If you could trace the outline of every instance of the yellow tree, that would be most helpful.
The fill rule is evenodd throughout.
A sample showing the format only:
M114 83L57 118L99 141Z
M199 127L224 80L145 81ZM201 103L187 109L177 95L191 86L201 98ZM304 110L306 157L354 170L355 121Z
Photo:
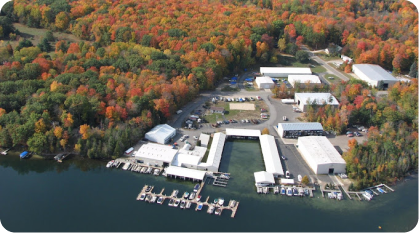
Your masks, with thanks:
M69 18L65 12L61 12L57 14L55 20L55 25L59 30L63 30L67 29L69 22Z
M90 128L89 125L85 124L83 125L81 125L80 128L80 134L82 134L82 139L88 139L89 135Z
M262 131L262 135L267 134L269 134L269 129L268 128L264 128Z
M62 127L58 126L59 127L55 127L54 131L54 135L59 139L61 139L63 131Z
M44 133L46 130L46 126L43 120L43 118L39 119L35 124L35 132L38 133Z

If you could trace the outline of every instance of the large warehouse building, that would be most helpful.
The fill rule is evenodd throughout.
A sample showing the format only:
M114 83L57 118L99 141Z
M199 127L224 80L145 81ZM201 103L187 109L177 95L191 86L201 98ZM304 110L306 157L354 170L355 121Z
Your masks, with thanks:
M202 170L216 172L218 172L222 156L224 146L226 138L226 135L222 133L215 133L213 139L209 153L207 159L207 161L203 163L199 163L197 166L197 169Z
M145 134L145 138L149 140L150 141L162 144L167 144L176 134L176 129L166 124L162 124L156 126L148 132Z
M268 76L272 78L278 78L280 77L285 78L289 76L287 75L311 75L312 73L310 68L300 67L260 67L260 74L266 76Z
M354 64L352 68L354 73L362 80L366 82L371 86L373 87L377 87L378 86L378 82L383 81L383 85L384 89L386 89L397 82L399 81L381 67L379 65L371 64Z
M304 112L307 111L309 105L313 104L320 105L330 105L337 108L339 106L339 102L338 101L334 96L329 93L295 93L295 102L296 102L299 109Z
M299 137L297 145L299 150L302 156L315 174L327 174L342 173L346 173L346 163L338 152L326 137L322 136L308 136L306 137Z
M273 78L266 76L262 76L264 77L256 77L256 82L257 86L261 89L269 89L273 88L275 84L272 79Z
M278 123L278 133L281 138L297 138L301 136L307 136L316 135L320 136L323 135L323 128L321 124L322 123L314 122L311 122L307 123Z
M321 84L321 82L318 76L316 75L289 75L288 77L288 81L294 88L296 83L299 83L301 87L306 87L306 85L313 86L317 84Z
M141 163L150 164L148 165L155 166L167 166L170 164L177 153L178 150L174 149L170 146L157 144L153 143L149 143L142 145L139 149L139 150L134 153L135 158Z

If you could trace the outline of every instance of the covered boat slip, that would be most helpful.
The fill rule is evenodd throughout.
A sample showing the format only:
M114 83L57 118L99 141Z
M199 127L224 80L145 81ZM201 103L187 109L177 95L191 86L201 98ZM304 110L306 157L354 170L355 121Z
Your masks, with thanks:
M225 134L221 133L215 133L213 139L206 163L199 163L198 165L198 169L207 171L218 172L221 160L225 142L226 136Z
M190 179L194 181L202 181L204 178L206 173L207 172L198 170L180 167L174 166L168 166L166 170L167 176L170 177L185 179Z
M241 129L227 128L226 130L226 134L228 138L241 139L258 139L261 135L261 131L259 130Z
M259 137L266 171L272 174L276 177L285 175L284 174L284 173L281 162L280 160L278 151L274 137L270 135L262 135Z
M274 184L275 184L275 182L273 174L265 171L254 172L255 181L255 185L258 187L263 186L268 186Z

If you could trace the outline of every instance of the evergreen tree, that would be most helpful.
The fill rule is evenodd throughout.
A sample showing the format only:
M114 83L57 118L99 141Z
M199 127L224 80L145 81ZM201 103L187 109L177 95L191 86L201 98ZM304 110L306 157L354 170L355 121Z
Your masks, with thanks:
M45 52L49 52L51 49L51 47L49 43L47 38L43 38L39 44L36 46L38 47L42 50L41 51Z
M413 78L418 78L418 65L416 60L411 66L410 69L409 76Z

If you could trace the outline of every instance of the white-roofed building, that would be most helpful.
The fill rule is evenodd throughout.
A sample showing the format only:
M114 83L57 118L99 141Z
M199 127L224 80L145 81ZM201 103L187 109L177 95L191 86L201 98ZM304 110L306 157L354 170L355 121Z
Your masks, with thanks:
M302 67L260 67L260 73L265 76L268 76L272 78L284 77L288 77L288 75L310 75L313 73L312 72L310 68Z
M284 173L281 162L280 160L278 151L274 137L270 135L261 135L259 138L263 156L266 171L272 174L276 177L284 175Z
M288 81L294 88L296 83L299 83L300 85L301 86L306 87L307 85L312 86L319 84L321 84L321 82L318 76L316 75L289 75L288 77Z
M322 136L308 136L306 137L300 137L297 144L300 152L302 156L315 174L327 174L342 173L346 173L346 163L339 153L326 137Z
M260 89L269 89L273 88L275 84L272 79L272 78L267 76L264 76L260 77L256 77L256 79L255 81L257 85Z
M296 102L299 109L304 112L306 111L309 105L314 105L312 104L319 105L329 105L334 107L338 107L339 106L339 102L338 101L332 94L328 93L295 93L295 102Z
M398 82L398 80L385 70L381 67L379 65L371 64L354 64L352 67L353 72L362 80L366 82L371 86L373 87L377 87L379 82L383 80L383 85L384 89L386 89L392 85Z
M195 146L193 150L189 150L191 145L187 144L184 144L189 146L189 147L180 149L177 154L174 158L171 164L172 166L176 166L189 168L194 169L198 169L198 166L205 154L207 150L207 148L205 147Z
M145 138L149 140L150 141L162 144L167 144L176 134L176 129L166 124L162 124L156 126L148 132L145 134Z
M208 147L208 144L210 139L210 135L201 133L199 139L201 142L201 146L206 147Z
M184 179L184 180L189 179L196 181L202 181L204 178L207 172L198 170L181 167L174 166L170 166L166 168L166 173L168 178L169 177Z
M143 145L134 153L135 158L141 162L147 164L154 166L165 166L170 165L172 161L177 152L177 150L171 148L173 147L159 144L152 143L148 143Z
M226 134L229 138L230 137L238 139L258 139L259 136L260 138L261 132L260 130L242 129L231 128L227 128L226 130Z
M268 186L274 184L275 184L275 182L273 174L265 171L254 172L255 181L255 185L258 187L259 186Z
M301 136L310 136L312 135L319 136L323 135L323 128L321 124L322 123L314 122L308 122L306 123L278 123L278 133L280 137L285 138L297 138Z
M224 145L226 139L226 135L222 133L215 133L212 142L210 150L208 156L207 161L203 163L199 163L197 168L201 170L216 172L218 172L222 156Z

